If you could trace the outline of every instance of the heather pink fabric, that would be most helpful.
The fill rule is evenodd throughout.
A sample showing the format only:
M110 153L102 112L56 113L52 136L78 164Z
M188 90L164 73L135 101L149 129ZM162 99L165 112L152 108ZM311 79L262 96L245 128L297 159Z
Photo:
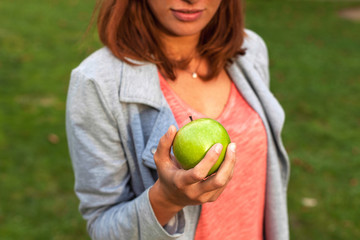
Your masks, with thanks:
M232 142L236 142L237 148L236 154L237 160L232 180L228 184L224 191L215 202L203 204L201 213L196 231L195 240L256 240L263 239L263 226L265 195L266 167L267 151L267 140L265 128L258 114L251 108L238 91L232 82L229 98L221 114L216 118L227 130L230 136ZM178 97L161 75L159 74L161 88L180 128L191 120L189 118L190 115L195 119L206 117L206 116L194 110Z

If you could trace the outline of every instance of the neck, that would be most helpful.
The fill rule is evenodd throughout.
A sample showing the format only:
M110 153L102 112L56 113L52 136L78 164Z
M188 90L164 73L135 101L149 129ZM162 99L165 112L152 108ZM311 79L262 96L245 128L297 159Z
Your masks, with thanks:
M178 37L180 36L174 36L164 35L161 37L165 46L165 50L168 55L168 57L172 59L179 60L185 59L190 57L191 58L195 57L197 54L196 49L199 39L199 35L184 36Z

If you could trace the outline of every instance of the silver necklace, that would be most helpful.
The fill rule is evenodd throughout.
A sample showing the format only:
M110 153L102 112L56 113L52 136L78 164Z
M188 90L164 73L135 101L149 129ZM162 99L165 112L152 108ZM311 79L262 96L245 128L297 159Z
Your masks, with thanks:
M198 69L200 65L201 61L200 60L195 70L194 71L184 70L189 73L190 73L192 78L194 79L198 78L198 72L197 74L198 70Z
M192 76L193 79L196 79L198 76L199 75L195 72L193 72L191 76Z

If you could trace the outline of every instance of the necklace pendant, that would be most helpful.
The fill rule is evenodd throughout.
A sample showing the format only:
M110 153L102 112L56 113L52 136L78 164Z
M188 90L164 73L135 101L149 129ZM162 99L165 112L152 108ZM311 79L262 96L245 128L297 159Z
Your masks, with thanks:
M192 74L192 78L196 79L198 76L196 72L193 72Z

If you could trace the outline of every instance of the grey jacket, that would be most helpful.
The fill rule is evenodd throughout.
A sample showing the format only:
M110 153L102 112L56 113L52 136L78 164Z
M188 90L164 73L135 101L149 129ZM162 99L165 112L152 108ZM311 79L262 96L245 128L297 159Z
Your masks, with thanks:
M177 126L175 119L161 91L156 66L149 63L143 63L139 66L133 66L116 59L105 46L87 58L72 72L67 101L66 124L69 148L75 175L75 191L80 201L80 211L87 223L89 235L94 239L104 240L109 239L149 239L153 240L164 239L193 239L202 206L189 206L180 211L165 228L159 224L152 210L149 200L148 191L157 179L157 174L153 156L160 138L171 124ZM267 131L268 140L267 175L264 232L265 240L281 240L289 238L286 192L289 175L289 161L281 140L281 131L284 121L284 113L280 105L269 90L268 56L266 46L262 39L255 33L248 30L244 46L247 50L246 56L237 57L227 70L238 89L251 106L261 116Z

